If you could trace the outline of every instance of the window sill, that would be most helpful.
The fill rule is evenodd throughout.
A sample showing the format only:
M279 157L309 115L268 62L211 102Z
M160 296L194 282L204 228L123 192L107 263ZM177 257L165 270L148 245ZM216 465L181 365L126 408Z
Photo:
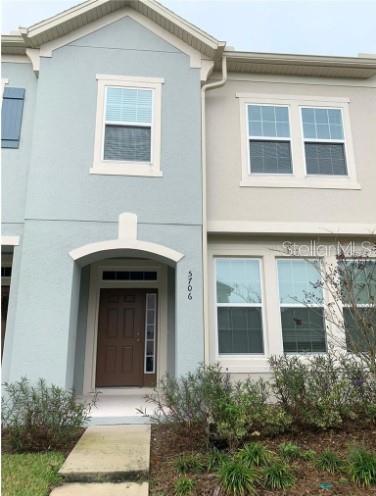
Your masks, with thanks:
M359 183L350 178L328 177L319 176L294 177L290 176L286 177L281 175L273 175L269 177L263 176L251 176L243 177L240 183L240 187L257 187L280 188L302 188L325 189L337 189L358 190L362 189Z
M261 373L270 373L271 369L266 355L254 354L250 354L246 355L244 354L238 355L217 355L215 362L220 364L222 369L230 373L248 374Z
M94 165L90 170L90 174L110 175L136 176L141 177L162 177L163 173L158 169L149 165L141 164L137 165L131 164L121 163L119 164L106 164Z

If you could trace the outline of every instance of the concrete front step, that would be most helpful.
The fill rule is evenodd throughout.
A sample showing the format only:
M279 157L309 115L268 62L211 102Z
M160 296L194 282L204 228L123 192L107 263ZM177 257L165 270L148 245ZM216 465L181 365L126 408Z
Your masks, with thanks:
M150 437L151 429L150 425L116 425L114 426L92 426L87 429L69 455L59 472L64 478L66 482L129 482L136 481L140 482L148 480L150 456Z
M133 483L69 483L56 488L51 492L50 496L148 496L148 483L145 482L141 484Z

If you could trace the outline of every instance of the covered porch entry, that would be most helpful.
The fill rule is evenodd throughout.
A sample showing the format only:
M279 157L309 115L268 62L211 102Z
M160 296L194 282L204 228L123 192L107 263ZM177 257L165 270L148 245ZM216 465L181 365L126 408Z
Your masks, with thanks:
M176 344L175 325L177 307L176 282L179 261L183 258L182 254L161 245L138 240L132 233L137 233L133 225L136 221L132 214L121 214L119 224L119 239L86 245L69 253L77 262L80 273L80 284L74 366L74 389L84 400L88 400L96 393L98 397L97 406L92 412L94 423L112 423L138 416L137 409L145 409L144 396L156 387L160 379L168 373L174 376L175 370ZM121 221L127 224L126 228L122 226Z
M95 391L104 393L117 392L125 388L152 388L156 386L157 380L167 373L173 371L174 317L175 295L174 268L152 260L136 258L115 258L103 260L89 265L89 289L83 287L81 302L87 294L87 312L86 335L84 346L83 393L88 394Z

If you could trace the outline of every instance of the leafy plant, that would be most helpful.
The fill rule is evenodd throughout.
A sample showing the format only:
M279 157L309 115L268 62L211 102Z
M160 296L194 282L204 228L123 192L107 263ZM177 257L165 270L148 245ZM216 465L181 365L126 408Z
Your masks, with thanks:
M249 466L259 466L267 464L270 461L272 453L266 449L264 445L259 442L254 442L246 445L239 451L237 456L246 464Z
M278 405L270 405L268 401L270 397L270 386L262 380L254 381L250 380L239 382L232 381L229 374L225 372L217 365L206 366L202 365L197 370L178 379L170 377L163 378L160 391L146 397L147 401L153 404L153 420L160 422L169 422L180 426L191 432L197 429L201 429L213 444L235 448L251 433L257 431L262 431L267 434L275 434L287 430L291 424L291 416Z
M343 463L336 453L328 449L319 454L316 461L316 465L319 470L325 471L334 474L342 471Z
M215 448L214 449L210 451L207 457L207 468L208 472L211 472L218 469L224 461L226 459L227 455L221 451Z
M289 468L286 464L278 460L271 463L264 468L262 472L263 478L263 484L267 489L274 490L285 490L292 486L295 482L295 478L293 474Z
M243 496L255 494L254 484L257 479L257 473L255 469L249 467L240 460L235 458L231 458L224 461L219 469L218 474L220 485L225 494L229 496Z
M57 450L70 447L80 434L82 429L89 417L90 410L95 403L95 399L87 405L77 402L72 391L67 391L57 386L47 384L45 380L40 379L36 385L32 385L24 378L14 383L5 383L3 387L4 394L2 398L2 425L3 443L8 451L34 451Z
M272 388L278 402L292 419L297 426L326 430L332 428L340 428L345 420L364 419L372 422L376 421L376 383L363 363L355 358L348 355L338 355L331 351L325 355L316 356L304 361L299 357L289 356L271 357L270 362L273 373L273 381Z
M305 460L310 461L314 461L316 460L317 454L315 450L309 449L302 452L301 457Z
M371 486L376 485L376 453L370 452L363 448L355 448L350 451L348 458L348 469L351 480L356 483L362 486L367 487Z
M177 458L175 462L175 466L178 472L183 473L200 473L205 471L207 466L207 461L202 453L186 453L181 455Z
M282 458L290 461L298 459L302 457L302 452L298 445L295 444L291 442L286 442L279 445L279 452Z
M192 494L194 490L195 486L195 482L193 479L189 478L186 476L180 476L177 480L176 479L174 491L175 489L175 496L188 496Z

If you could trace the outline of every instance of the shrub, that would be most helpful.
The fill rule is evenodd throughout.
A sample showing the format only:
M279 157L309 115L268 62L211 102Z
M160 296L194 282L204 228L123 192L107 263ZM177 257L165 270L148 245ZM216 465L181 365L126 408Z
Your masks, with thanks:
M274 461L269 465L264 468L262 473L263 477L263 484L267 489L274 490L285 490L292 486L295 482L295 478L293 474L289 468L286 464L280 461Z
M4 394L2 398L2 410L1 415L2 419L3 441L7 451L38 451L63 449L71 446L80 434L92 407L95 403L95 399L88 405L81 404L75 400L73 392L64 390L54 385L48 386L44 380L40 379L35 386L31 385L27 379L23 378L19 382L3 384Z
M181 455L177 458L175 462L175 466L178 472L183 473L201 473L205 471L207 467L207 460L203 454L199 453L186 453Z
M265 448L261 443L257 442L253 442L246 445L239 451L237 456L248 466L259 466L264 465L268 463L271 457L272 453Z
M181 476L176 480L175 485L175 496L188 496L192 494L194 490L195 486L195 481L192 479L185 476Z
M229 496L243 496L255 494L254 484L257 480L257 473L254 469L249 467L240 460L231 457L223 462L219 469L218 474L220 486L224 493Z
M376 485L376 453L370 452L363 448L355 448L350 451L348 458L348 469L351 480L356 483L362 486L367 487L371 486Z
M279 452L282 458L286 460L290 461L298 459L302 457L302 452L298 445L295 444L291 442L286 442L279 445Z
M201 425L206 427L210 424L211 409L211 405L213 398L220 399L224 396L228 395L232 388L228 374L223 374L219 366L215 365L206 367L202 364L197 370L179 378L167 376L162 379L159 391L146 397L147 401L151 403L155 406L155 413L152 415L155 421L176 423L190 430Z
M348 355L341 355L337 356L330 352L325 355L315 356L303 362L300 357L289 356L273 357L269 360L273 371L273 380L272 389L278 401L286 413L290 415L296 424L325 430L332 428L339 428L346 419L367 419L374 422L376 418L376 384L369 372L362 363Z
M319 470L325 471L333 474L341 472L343 467L343 463L336 453L328 449L319 454L316 461L316 465Z
M160 391L148 396L147 400L154 405L153 419L160 422L170 422L180 425L190 432L198 428L204 429L207 436L214 443L227 445L231 448L236 448L250 433L261 430L265 433L275 433L284 432L291 424L291 417L281 408L267 403L270 396L270 389L267 383L261 380L255 382L250 380L239 382L231 382L229 374L225 372L217 365L206 366L202 365L196 371L178 379L169 377L162 380Z

